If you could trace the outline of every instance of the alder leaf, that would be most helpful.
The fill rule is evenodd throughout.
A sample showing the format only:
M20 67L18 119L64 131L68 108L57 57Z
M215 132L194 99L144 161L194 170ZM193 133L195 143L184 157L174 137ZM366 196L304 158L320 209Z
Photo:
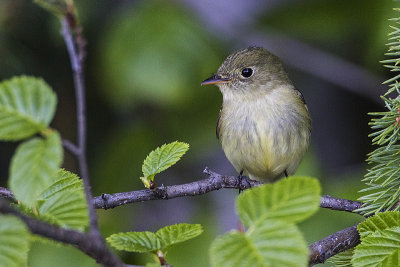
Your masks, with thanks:
M291 267L306 267L308 262L308 247L301 233L295 225L277 220L267 220L254 224L246 233L240 232L235 230L215 239L211 245L210 252L212 266L220 267L241 266L264 267L284 266Z
M150 252L159 250L161 247L160 241L154 233L147 231L142 232L130 232L113 234L106 239L109 244L118 250L121 250L133 252Z
M182 224L177 224L164 227L157 231L156 234L160 241L161 245L161 250L165 251L168 247L175 244L180 243L198 236L203 232L202 226L199 224L192 224L180 223Z
M113 234L107 238L107 242L112 246L119 250L135 252L155 252L159 250L165 252L171 246L175 244L180 243L198 236L203 232L201 225L197 224L189 224L183 223L167 226L162 228L155 233L146 231L144 232L130 232Z
M0 83L0 140L10 141L15 140L20 140L31 136L46 129L53 118L57 102L56 96L48 84L41 79L27 76L18 76Z
M64 228L71 228L83 232L88 225L89 219L87 205L82 180L77 175L62 169L57 172L56 181L51 185L42 193L37 206L38 217Z
M27 228L23 222L15 216L9 215L0 215L0 266L14 267L27 266L28 250L29 250L30 234Z
M240 194L237 200L237 207L240 218L247 228L259 220L267 219L278 219L287 222L294 223L302 221L314 214L319 209L321 187L318 180L314 178L293 176L287 179L281 180L273 184L268 184L253 188Z
M371 234L363 238L361 243L355 248L354 255L352 259L352 263L354 267L362 267L366 266L370 267L393 266L399 266L400 262L400 227L393 227L382 231L378 231Z
M173 165L186 153L190 146L186 143L176 141L171 143L162 145L162 146L157 148L148 155L144 161L142 167L142 171L144 176L140 178L146 187L149 188L151 183L154 179L155 175L165 170Z
M32 207L36 205L36 202L41 193L51 185L55 181L57 172L62 162L63 156L63 151L60 136L56 131L50 131L45 138L36 137L20 144L11 160L9 186L17 200L28 206Z

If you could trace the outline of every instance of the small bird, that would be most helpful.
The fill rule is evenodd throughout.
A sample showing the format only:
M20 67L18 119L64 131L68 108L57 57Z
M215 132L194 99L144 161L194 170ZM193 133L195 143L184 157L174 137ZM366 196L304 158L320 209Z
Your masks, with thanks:
M282 177L294 174L309 145L311 132L311 119L302 94L294 87L282 65L280 59L262 47L250 47L238 51L228 56L219 68L216 74L203 81L202 85L214 84L218 86L223 96L223 101L218 120L216 132L226 156L239 174L239 179L244 175L251 179L266 182L271 182Z

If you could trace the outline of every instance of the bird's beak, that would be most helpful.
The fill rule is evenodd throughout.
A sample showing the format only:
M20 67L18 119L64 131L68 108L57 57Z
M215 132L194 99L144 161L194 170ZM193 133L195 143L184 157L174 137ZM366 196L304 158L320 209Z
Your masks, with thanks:
M217 74L214 75L208 78L201 83L201 85L205 85L216 84L225 83L231 81L231 79L222 77L221 75Z

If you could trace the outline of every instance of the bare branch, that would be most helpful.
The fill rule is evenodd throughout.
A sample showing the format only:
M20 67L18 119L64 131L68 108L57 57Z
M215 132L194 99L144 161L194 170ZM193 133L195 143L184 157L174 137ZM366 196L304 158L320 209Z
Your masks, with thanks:
M79 155L80 151L78 147L70 141L65 139L63 139L62 142L63 147L69 151L69 152L75 156Z
M152 190L148 189L112 194L103 194L93 199L94 206L98 209L108 209L131 203L155 200L165 200L180 197L201 195L224 188L237 189L241 188L244 189L260 185L262 183L255 181L251 181L247 184L243 184L239 185L235 176L225 176L217 173L206 167L204 173L210 176L209 178L185 184L168 186L161 186ZM359 238L356 226L352 226L336 233L316 242L310 246L310 265L312 265L323 262L330 257L355 246L359 243ZM362 202L336 198L326 195L321 197L320 207L341 211L351 212L361 207ZM8 189L0 188L0 196L12 196L12 194Z
M309 250L310 250L309 265L311 266L319 263L323 263L329 258L339 253L347 250L354 247L360 243L360 238L357 229L357 225L354 225L331 235L310 245Z
M156 187L155 189L149 189L111 194L103 194L93 199L94 206L98 209L108 209L132 203L154 200L165 200L179 197L203 195L207 193L225 188L238 189L245 189L257 186L261 184L261 182L255 181L249 181L249 184L238 184L237 178L233 176L225 176L212 171L207 166L203 172L210 176L209 178L189 183L178 185ZM334 210L351 212L361 207L362 202L336 198L329 196L322 196L320 206L323 208L328 208Z
M98 228L97 216L94 207L89 204L92 200L91 188L89 178L88 168L86 156L86 113L85 92L84 79L83 64L85 56L85 45L86 43L81 33L81 29L76 22L75 14L67 14L67 16L61 20L62 28L61 33L64 39L70 58L74 81L77 106L77 141L78 139L77 149L74 149L78 163L81 177L83 181L90 217L90 231L95 232L99 237L100 235ZM76 43L71 33L72 29L76 37ZM71 29L71 24L74 27Z
M17 202L13 194L10 190L6 188L0 187L0 197L7 199L15 203Z
M27 216L21 213L17 210L9 206L7 202L3 200L0 200L0 213L7 214L11 214L21 219L27 226L32 233L67 244L75 245L80 250L96 260L97 262L107 266L125 266L106 246L104 242L92 234L87 234L72 230L64 229Z
M239 189L239 186L237 182L237 178L233 176L226 176L218 174L206 167L204 171L210 178L180 185L164 186L157 187L154 189L147 189L135 191L112 194L103 194L93 199L94 206L98 209L106 209L113 208L131 203L153 200L165 200L180 197L201 195L224 188L235 188ZM259 185L262 183L255 181L251 181L248 185L241 184L243 189Z
M336 198L326 195L325 195L321 197L320 207L334 210L343 211L353 212L355 210L359 209L364 204L361 202L344 199Z
M260 185L261 183L257 181L249 181L249 184L243 184L239 185L235 176L224 176L213 171L206 167L204 171L210 178L205 179L189 183L178 185L156 187L155 189L148 189L110 194L103 194L100 196L93 198L93 204L96 209L108 209L132 203L154 200L166 200L179 197L193 196L202 195L207 193L225 188L236 189L240 188L245 189ZM363 202L354 201L345 199L335 198L327 195L321 196L320 207L340 211L352 212L362 206ZM0 187L0 197L7 198L16 201L9 189Z

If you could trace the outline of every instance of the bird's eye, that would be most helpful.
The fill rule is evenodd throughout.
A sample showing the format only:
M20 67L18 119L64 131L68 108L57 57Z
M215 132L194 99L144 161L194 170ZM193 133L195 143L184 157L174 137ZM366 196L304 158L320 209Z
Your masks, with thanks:
M241 75L246 78L247 78L251 77L253 73L253 69L251 68L246 68L242 70Z

